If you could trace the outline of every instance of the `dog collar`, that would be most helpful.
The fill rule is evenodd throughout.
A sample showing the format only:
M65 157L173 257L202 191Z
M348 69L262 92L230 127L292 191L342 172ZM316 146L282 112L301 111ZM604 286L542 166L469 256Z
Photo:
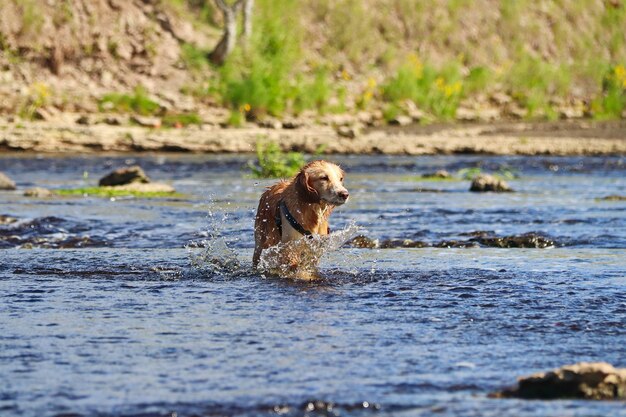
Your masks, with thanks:
M313 234L307 230L300 224L297 221L289 211L284 201L282 199L279 204L279 209L276 213L275 221L280 233L282 234L282 221L281 212L285 217L291 226L299 233L305 236L310 236Z

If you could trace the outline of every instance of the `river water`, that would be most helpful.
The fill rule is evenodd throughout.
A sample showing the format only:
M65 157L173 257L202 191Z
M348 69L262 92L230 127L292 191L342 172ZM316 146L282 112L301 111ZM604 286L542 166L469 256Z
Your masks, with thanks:
M260 194L271 181L250 179L245 172L246 156L209 156L48 157L0 156L0 168L23 188L37 185L53 189L85 186L119 165L139 163L153 179L172 183L182 195L163 199L73 197L42 199L24 198L20 192L0 192L0 261L0 416L279 416L626 416L624 402L497 400L487 394L515 383L516 377L580 361L603 361L626 367L626 202L601 200L607 195L626 195L626 159L618 157L492 157L463 156L427 157L344 156L331 158L345 167L351 200L332 214L332 230L360 226L360 233L376 240L405 239L422 242L425 248L365 249L346 247L326 254L321 263L322 281L307 283L263 276L251 270L253 214ZM453 172L470 167L516 174L510 182L516 193L478 194L468 192L469 181L419 181L417 175L442 169ZM535 233L553 243L547 248L495 248L471 239L479 232L498 237Z

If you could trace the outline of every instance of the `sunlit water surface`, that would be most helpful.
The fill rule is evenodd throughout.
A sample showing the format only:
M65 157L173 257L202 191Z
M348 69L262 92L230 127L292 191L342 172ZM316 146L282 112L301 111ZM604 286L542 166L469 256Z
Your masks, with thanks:
M579 361L603 361L626 367L626 202L599 200L606 195L626 195L626 164L622 158L486 157L336 157L346 170L351 200L332 215L331 227L341 233L356 223L361 233L375 239L413 239L433 246L442 241L468 239L470 232L486 231L499 237L534 232L556 241L555 248L539 249L464 248L380 249L339 248L322 256L322 281L305 283L259 275L250 269L253 217L259 195L270 182L245 177L245 156L181 156L73 158L0 157L0 169L15 179L21 189L36 185L51 188L80 187L122 164L140 163L153 179L172 183L184 196L158 200L82 198L31 199L18 192L0 192L0 213L18 220L0 227L0 415L50 416L61 415L143 416L190 415L213 416L335 415L352 416L626 416L624 402L494 400L486 394L514 383L518 376ZM487 171L508 170L520 175L511 182L516 194L472 194L467 181L435 182L416 181L416 175L441 169L456 170L477 166Z

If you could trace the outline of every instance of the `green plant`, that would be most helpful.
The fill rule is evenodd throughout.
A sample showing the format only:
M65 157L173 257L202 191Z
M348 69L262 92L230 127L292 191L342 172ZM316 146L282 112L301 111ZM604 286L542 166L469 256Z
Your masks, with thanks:
M470 168L464 168L457 171L457 176L463 179L472 181L478 176L482 174L489 174L483 171L480 167L472 167ZM490 174L496 177L505 180L512 180L520 177L517 171L511 168L507 167L500 167L497 172Z
M140 198L153 198L176 197L181 197L182 194L174 192L146 192L126 190L119 190L112 187L80 187L82 188L70 189L60 189L54 190L54 193L61 196L89 196L109 198L114 197L128 197L130 196Z
M267 113L274 115L281 115L293 99L293 74L301 56L300 43L300 26L296 20L297 12L295 2L287 0L262 0L256 9L255 30L247 48L236 50L219 70L219 77L213 90L219 94L224 104L237 111L244 106L249 106L248 115L261 116Z
M626 67L623 65L617 65L607 69L602 82L602 93L591 102L591 110L595 118L600 119L617 118L621 117L622 113L626 108Z
M410 54L406 63L399 68L395 74L382 87L384 100L393 103L397 103L403 100L410 99L423 109L442 119L450 119L455 116L463 91L463 84L459 69L455 64L439 69L433 67L429 65L424 65L416 55Z
M478 167L473 167L469 168L465 168L461 169L457 172L457 176L462 178L465 180L470 180L470 181L477 177L479 175L483 173L483 171Z
M403 113L402 109L397 105L393 103L389 104L387 104L383 109L383 116L384 120L388 123L397 118L397 117Z
M98 103L100 111L112 111L120 113L136 113L142 115L153 115L161 112L161 106L150 98L144 88L138 85L135 89L133 94L113 93L106 94L100 99Z
M315 109L322 113L326 110L327 104L332 93L331 87L329 81L329 74L327 68L319 68L314 72L312 81L307 82L301 77L297 78L295 89L293 107L295 112L299 113L307 109Z
M180 55L181 59L187 68L195 71L199 71L203 70L207 68L209 64L207 57L208 55L208 51L202 49L193 44L187 43L182 45Z
M33 118L37 110L47 105L50 99L51 91L47 84L40 82L36 82L29 86L27 95L25 97L23 102L20 106L18 113L22 118L29 119Z
M285 178L294 176L298 171L306 162L304 155L299 152L282 152L278 144L272 142L266 143L259 141L256 145L256 153L257 159L256 164L249 163L248 167L252 172L253 176L259 178Z
M41 12L41 7L36 0L22 0L20 6L22 14L22 26L20 30L20 34L27 36L36 36L40 34L45 21L42 13Z
M540 115L549 116L557 116L551 107L550 99L554 97L564 97L569 94L572 82L572 72L570 66L551 63L525 55L519 62L509 68L504 77L503 82L515 100L528 111L528 118Z
M162 122L163 126L168 127L182 127L192 125L201 125L203 121L200 116L196 113L180 113L176 114L167 114L162 118Z

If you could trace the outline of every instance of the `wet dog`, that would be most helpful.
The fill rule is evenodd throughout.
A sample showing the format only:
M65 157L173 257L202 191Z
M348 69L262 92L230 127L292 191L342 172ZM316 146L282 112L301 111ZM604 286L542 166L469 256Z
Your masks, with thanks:
M253 258L253 265L257 268L263 251L281 243L286 244L315 235L329 235L328 219L334 208L345 203L349 197L349 191L343 186L344 172L338 165L321 160L308 163L303 167L295 177L288 181L282 181L268 188L262 195L260 199L255 220L255 248ZM287 253L282 253L281 260L289 268L296 269L301 259L297 245L285 246Z

